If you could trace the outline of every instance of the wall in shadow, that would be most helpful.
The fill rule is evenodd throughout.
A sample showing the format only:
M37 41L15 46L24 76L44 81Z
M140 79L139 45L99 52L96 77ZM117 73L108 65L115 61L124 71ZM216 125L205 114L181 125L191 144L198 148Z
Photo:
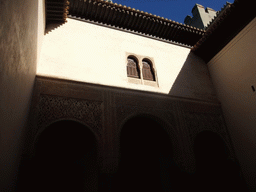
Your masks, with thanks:
M121 133L120 149L121 155L119 170L114 183L113 191L163 191L171 191L179 189L181 182L184 182L184 177L182 177L182 172L172 159L172 146L170 138L163 128L155 121L148 117L134 117L126 122Z
M192 52L190 52L184 64L173 85L169 93L169 95L171 95L190 98L195 99L213 101L217 101L217 98L215 92L206 63Z
M196 171L193 149L193 144L197 134L204 130L211 130L219 134L227 144L230 152L229 157L235 159L222 116L220 105L215 103L192 100L177 99L167 95L124 89L114 87L41 77L38 76L33 107L31 113L31 126L28 133L27 142L27 155L31 154L33 143L38 134L46 125L53 124L44 130L38 138L36 157L38 161L31 160L27 165L36 162L33 169L22 168L22 172L30 176L30 178L21 176L19 181L23 183L23 190L34 191L43 185L45 179L55 178L56 172L51 170L44 173L47 169L39 170L44 165L48 165L53 168L58 168L60 173L81 176L67 179L59 175L59 182L63 183L62 189L69 189L71 183L75 186L81 186L76 191L82 189L84 166L80 166L76 172L77 161L85 165L83 158L79 155L83 154L86 160L91 157L86 156L87 147L92 145L86 141L94 141L94 136L86 126L78 124L74 126L66 121L59 125L52 122L58 122L64 118L76 119L83 124L89 126L97 139L99 148L97 159L99 163L99 180L97 190L106 192L143 190L171 191L187 191L200 186L200 177L204 179L212 175L203 177L198 171L204 168L198 168L197 173L191 174ZM53 159L57 159L57 166L51 165ZM210 141L216 146L214 141L208 139L206 134L205 139ZM198 146L207 146L203 141ZM71 151L77 147L78 151ZM216 151L217 157L221 156ZM201 167L205 164L202 160ZM37 184L35 188L31 185ZM46 178L40 175L47 175ZM97 173L97 169L93 173Z
M245 183L242 179L239 166L233 160L228 159L229 153L228 155L227 147L225 143L218 134L210 131L203 131L197 135L194 145L194 149L196 160L196 173L194 179L193 185L195 190L200 192L203 191L247 191Z

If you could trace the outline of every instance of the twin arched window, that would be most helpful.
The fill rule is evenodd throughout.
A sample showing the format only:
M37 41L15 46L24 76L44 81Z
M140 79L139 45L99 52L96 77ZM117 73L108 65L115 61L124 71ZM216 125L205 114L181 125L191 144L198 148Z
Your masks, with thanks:
M127 76L130 77L136 78L140 78L140 68L137 59L136 59L133 57L129 56L127 59ZM155 76L153 66L151 62L147 59L143 59L142 62L142 75L144 80L156 81L155 80Z

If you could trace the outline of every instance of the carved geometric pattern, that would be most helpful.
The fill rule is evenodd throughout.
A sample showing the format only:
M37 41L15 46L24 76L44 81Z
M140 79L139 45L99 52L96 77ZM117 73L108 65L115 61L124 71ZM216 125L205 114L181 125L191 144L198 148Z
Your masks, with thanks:
M76 119L84 123L89 126L98 133L100 134L102 129L102 102L96 101L78 99L49 95L41 95L40 98L39 105L38 128L41 128L43 125L48 124L59 119L70 119L68 118Z

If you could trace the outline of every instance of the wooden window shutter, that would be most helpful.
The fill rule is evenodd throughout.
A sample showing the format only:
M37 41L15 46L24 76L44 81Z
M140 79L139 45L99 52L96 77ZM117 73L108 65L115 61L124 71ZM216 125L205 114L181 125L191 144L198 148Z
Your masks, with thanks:
M153 69L152 64L148 61L143 60L142 62L143 66L142 71L143 75L143 79L148 80L155 81L155 78Z
M129 57L127 60L127 76L130 77L136 78L140 78L140 74L138 64L135 59Z

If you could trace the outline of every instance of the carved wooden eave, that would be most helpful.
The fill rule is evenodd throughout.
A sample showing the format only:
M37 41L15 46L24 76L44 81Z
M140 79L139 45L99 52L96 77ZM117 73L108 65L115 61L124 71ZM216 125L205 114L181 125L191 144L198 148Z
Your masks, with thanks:
M127 30L151 36L165 40L192 47L203 35L205 31L200 29L179 23L174 21L145 12L128 7L124 6L120 4L113 3L102 0L70 0L70 8L69 12L70 16L75 17L79 17L96 23L100 23L110 25L115 28Z
M46 0L46 24L50 24L55 23L61 24L65 23L67 18L69 6L69 1L67 0Z

